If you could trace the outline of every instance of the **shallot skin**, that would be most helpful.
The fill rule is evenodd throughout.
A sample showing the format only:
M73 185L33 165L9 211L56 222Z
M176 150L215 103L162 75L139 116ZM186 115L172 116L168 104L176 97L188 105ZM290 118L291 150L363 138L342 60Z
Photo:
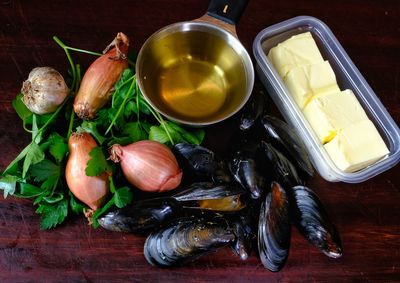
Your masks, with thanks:
M119 162L123 173L128 182L141 190L151 192L162 192L172 190L178 187L181 182L182 176L182 172L174 155L170 149L165 145L158 142L148 140L144 140L130 144L126 146L122 146L118 144L113 145L110 149L110 159L115 162Z
M98 145L89 133L84 132L82 133L73 133L70 138L68 144L70 154L66 165L66 169L65 173L67 184L71 192L81 201L87 205L93 210L97 210L102 204L109 190L108 174L104 173L98 176L87 176L85 170L88 162L90 158L89 154L92 149Z
M113 86L119 79L123 72L128 66L127 54L129 46L129 40L127 36L120 32L109 46L115 46L106 53L95 60L90 66L84 75L78 92L74 101L74 110L78 117L82 119L93 119L99 109L107 103L113 91Z

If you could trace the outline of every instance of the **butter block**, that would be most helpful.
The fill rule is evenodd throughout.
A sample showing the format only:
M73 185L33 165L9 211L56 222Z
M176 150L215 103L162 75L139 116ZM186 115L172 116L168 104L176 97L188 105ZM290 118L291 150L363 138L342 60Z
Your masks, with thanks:
M373 123L369 120L364 120L357 123L354 123L338 131L338 132L334 139L328 143L324 145L325 149L332 160L339 169L345 172L354 172L364 168L374 163L388 154L389 150L380 135Z
M314 95L332 92L341 92L337 84L335 74L331 66L328 61L324 61L313 64L296 67L289 71L284 80L284 82L300 109L303 109Z
M310 32L306 32L298 35L293 36L285 41L270 49L268 57L282 78L286 77L287 73L294 68L298 66L313 64L315 63L324 61L322 56Z
M350 89L340 92L330 92L315 96L307 105L304 109L303 113L318 137L323 144L333 139L339 130L344 128L351 124L364 120L368 120L368 117L352 91Z

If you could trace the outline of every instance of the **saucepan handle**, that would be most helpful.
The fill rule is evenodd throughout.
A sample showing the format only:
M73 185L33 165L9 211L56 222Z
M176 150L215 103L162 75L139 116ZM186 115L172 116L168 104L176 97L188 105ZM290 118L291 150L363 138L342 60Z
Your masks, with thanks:
M234 25L238 22L243 12L244 11L249 0L211 0L207 12L207 14L213 17L228 23Z

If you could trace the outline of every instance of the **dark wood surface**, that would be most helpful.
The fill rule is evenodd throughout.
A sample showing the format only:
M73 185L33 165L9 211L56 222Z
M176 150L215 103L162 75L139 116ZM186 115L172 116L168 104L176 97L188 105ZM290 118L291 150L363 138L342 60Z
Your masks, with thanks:
M142 253L145 238L126 234L113 233L101 229L93 230L83 217L69 219L65 224L51 231L40 231L39 219L30 200L23 200L10 197L0 201L0 282L225 282L305 282L316 281L339 282L347 281L378 282L400 282L400 166L396 167L362 184L329 183L317 175L308 183L319 195L340 232L345 253L341 259L331 259L314 249L294 228L290 253L286 266L280 273L272 273L264 268L255 253L246 261L240 261L228 247L184 267L171 269L158 269L147 264ZM33 67L47 65L66 73L67 62L62 51L52 40L52 35L57 35L70 45L100 52L120 30L130 36L133 47L137 50L154 31L168 24L201 17L208 5L207 0L109 1L52 1L48 0L22 1L5 0L0 3L0 171L7 165L29 141L16 114L11 106L11 101L20 90L21 84ZM400 4L397 0L333 1L261 1L251 0L237 28L238 36L251 54L253 39L263 28L298 15L312 15L324 21L332 30L396 122L400 124ZM229 132L232 123L228 122L207 129L207 141L218 150L224 147L224 133ZM79 55L76 59L86 68L92 57Z

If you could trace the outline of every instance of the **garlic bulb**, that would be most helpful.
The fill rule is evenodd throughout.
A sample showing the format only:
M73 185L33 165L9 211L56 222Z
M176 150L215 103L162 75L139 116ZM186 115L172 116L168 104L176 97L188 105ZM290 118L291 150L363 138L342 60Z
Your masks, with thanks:
M31 112L38 114L45 114L54 112L67 96L69 92L69 90L61 74L56 70L50 67L37 67L30 72L27 80L23 82L23 85L21 91L23 94L23 102Z

